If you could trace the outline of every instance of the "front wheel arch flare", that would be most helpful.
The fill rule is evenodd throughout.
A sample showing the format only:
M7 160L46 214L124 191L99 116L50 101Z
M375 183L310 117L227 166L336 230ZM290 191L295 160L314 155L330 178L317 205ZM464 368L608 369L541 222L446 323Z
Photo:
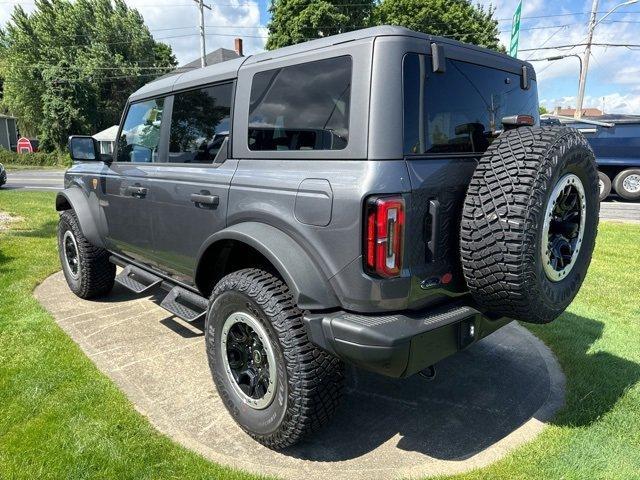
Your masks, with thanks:
M57 212L73 209L80 225L80 228L83 234L91 244L97 247L105 248L103 240L98 228L89 200L82 190L78 187L71 187L57 193L55 204Z

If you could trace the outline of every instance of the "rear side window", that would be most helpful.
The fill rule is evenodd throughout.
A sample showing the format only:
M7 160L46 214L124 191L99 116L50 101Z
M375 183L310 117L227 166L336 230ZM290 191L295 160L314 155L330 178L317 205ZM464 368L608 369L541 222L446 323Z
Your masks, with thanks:
M224 140L229 134L232 91L232 84L229 83L176 94L174 98L172 118L170 131L169 162L176 163L212 163L221 147Z
M250 99L248 145L250 150L258 151L299 150L342 150L348 145L352 63L350 57L344 56L292 66L257 73L253 78Z
M133 162L148 163L157 161L160 132L164 102L163 97L131 104L127 113L118 142L117 161L122 162Z
M488 147L497 131L502 129L501 119L506 116L521 114L532 115L535 119L539 118L536 82L531 80L529 90L522 90L519 75L491 68L450 59L446 59L446 73L433 73L430 56L409 53L404 59L403 76L404 102L404 154L426 154L483 153Z

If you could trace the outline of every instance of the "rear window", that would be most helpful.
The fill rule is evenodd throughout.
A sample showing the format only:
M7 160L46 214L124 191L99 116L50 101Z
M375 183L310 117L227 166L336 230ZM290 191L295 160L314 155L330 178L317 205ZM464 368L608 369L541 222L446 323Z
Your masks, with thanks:
M347 147L349 134L349 115L352 65L350 57L344 56L276 69L257 73L253 78L250 100L248 142L249 149L254 151L295 150L339 150Z
M497 130L502 130L501 119L506 116L521 114L533 115L537 122L539 116L536 82L531 80L529 90L522 90L519 75L491 68L450 59L446 59L446 73L433 73L430 56L415 54L407 54L404 59L403 74L404 104L404 154L423 154L482 153L487 149Z

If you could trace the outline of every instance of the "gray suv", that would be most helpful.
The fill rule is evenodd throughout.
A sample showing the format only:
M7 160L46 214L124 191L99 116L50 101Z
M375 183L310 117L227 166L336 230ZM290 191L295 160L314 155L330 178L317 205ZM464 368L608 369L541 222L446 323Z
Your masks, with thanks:
M159 79L132 94L125 109L113 158L100 155L92 138L74 135L68 142L75 165L66 172L64 190L58 194L60 260L70 288L83 299L106 295L116 282L136 293L166 290L162 307L188 322L204 321L207 353L215 385L230 414L245 431L271 449L285 448L325 423L337 408L343 387L345 362L389 376L432 375L434 363L473 344L513 319L538 323L553 321L568 305L579 290L592 256L598 221L598 179L592 151L578 131L563 127L540 127L535 72L529 64L496 52L395 27L378 27L321 39Z

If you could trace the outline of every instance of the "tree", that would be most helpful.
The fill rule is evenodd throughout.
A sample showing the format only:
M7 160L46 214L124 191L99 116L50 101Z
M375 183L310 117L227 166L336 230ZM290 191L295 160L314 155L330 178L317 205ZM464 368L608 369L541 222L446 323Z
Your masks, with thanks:
M383 0L376 9L374 19L375 24L385 24L403 26L413 30L435 35L442 36L496 50L504 51L504 47L499 44L498 33L498 22L493 17L495 10L492 6L486 9L481 5L475 5L469 0Z
M539 107L539 113L540 115L547 114L549 113L546 107L541 105Z
M379 3L371 0L274 0L270 8L272 19L269 25L269 37L266 48L271 49L301 42L311 38L316 38L375 25L395 25L430 34L443 36L505 52L505 48L498 43L498 23L493 17L495 10L472 4L471 0L383 0Z
M268 25L269 31L269 37L266 45L266 49L274 49L303 42L309 39L318 38L354 30L368 26L371 20L371 15L375 4L375 0L274 0L270 6L271 20Z
M0 76L4 80L2 104L19 118L22 130L38 134L43 148L49 149L63 147L69 134L91 134L119 122L122 109L129 94L150 80L173 69L177 63L170 47L155 41L137 11L128 7L123 0L76 0L36 0L34 13L28 14L17 5L5 30L0 30Z

